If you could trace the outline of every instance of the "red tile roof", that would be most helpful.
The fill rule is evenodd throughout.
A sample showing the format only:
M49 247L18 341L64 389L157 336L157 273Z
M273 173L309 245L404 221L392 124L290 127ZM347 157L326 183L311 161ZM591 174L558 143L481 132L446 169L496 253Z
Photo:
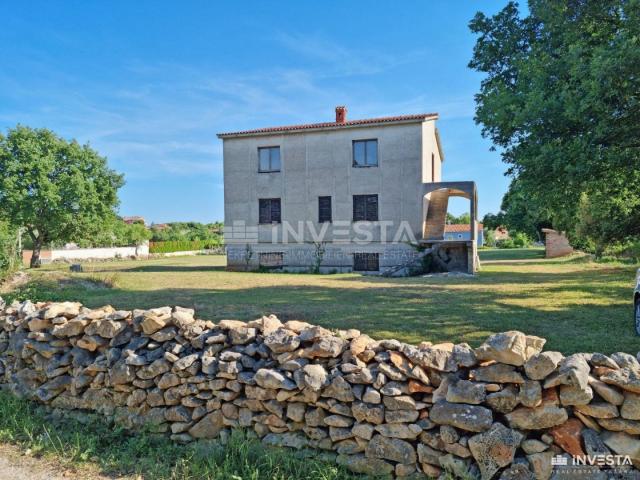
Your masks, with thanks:
M445 225L445 233L460 233L469 232L470 230L470 225L468 224L449 224ZM483 225L482 223L478 223L478 230L482 230L483 229Z
M374 118L346 121L345 123L329 122L272 127L233 132L221 133L217 135L220 138L249 135L266 134L281 132L289 132L303 130L326 129L332 129L364 125L388 123L401 123L416 120L423 120L438 119L438 113L423 113L418 114L394 116Z
M124 222L125 223L130 224L138 222L145 223L145 221L144 217L140 216L125 216L121 218Z

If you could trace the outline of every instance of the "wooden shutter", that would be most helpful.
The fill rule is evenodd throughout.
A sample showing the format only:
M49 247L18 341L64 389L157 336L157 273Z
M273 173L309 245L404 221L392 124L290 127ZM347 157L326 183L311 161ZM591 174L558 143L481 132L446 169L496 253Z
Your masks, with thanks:
M280 223L281 223L281 210L280 199L271 199L271 222Z
M353 195L353 221L378 221L378 195Z
M353 195L353 221L362 221L366 220L366 195Z
M281 208L280 199L259 199L259 223L262 224L277 223L281 223Z
M332 221L331 196L323 196L318 198L318 213L319 223L330 222Z
M366 195L366 215L365 219L368 221L378 221L378 195Z
M266 224L271 222L271 215L270 200L266 199L259 199L259 224Z

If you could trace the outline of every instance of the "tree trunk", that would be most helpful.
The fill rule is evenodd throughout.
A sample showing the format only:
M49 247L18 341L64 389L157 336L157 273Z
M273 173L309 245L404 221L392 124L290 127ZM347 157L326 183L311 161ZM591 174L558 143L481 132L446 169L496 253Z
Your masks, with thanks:
M30 268L37 268L41 266L40 258L41 250L43 241L41 236L34 239L33 246L32 256L30 262Z

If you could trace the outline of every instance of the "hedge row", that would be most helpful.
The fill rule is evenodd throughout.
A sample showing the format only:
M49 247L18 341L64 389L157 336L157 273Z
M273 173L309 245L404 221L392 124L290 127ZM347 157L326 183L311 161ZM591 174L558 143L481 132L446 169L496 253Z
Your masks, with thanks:
M150 242L149 247L149 253L166 253L182 251L195 251L215 248L221 245L220 241L215 239L208 240L182 241L170 241Z

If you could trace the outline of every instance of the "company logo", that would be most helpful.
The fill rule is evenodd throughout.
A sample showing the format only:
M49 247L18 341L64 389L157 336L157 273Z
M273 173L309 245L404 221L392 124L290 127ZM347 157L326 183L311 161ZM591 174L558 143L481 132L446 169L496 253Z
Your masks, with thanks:
M573 465L584 465L607 466L626 466L624 465L632 466L631 458L627 455L600 454L598 455L593 455L573 456Z
M590 473L592 471L587 469L590 467L604 468L609 472L614 472L620 469L620 471L625 471L628 469L620 467L631 467L632 463L629 455L603 454L595 455L575 455L570 457L567 455L556 455L551 458L551 465L555 467L564 467L563 472L569 474L573 473L578 475Z
M567 457L561 455L557 455L551 458L551 465L556 466L565 466L569 463Z
M312 221L284 222L272 225L250 226L242 220L236 220L224 226L224 234L225 244L230 244L268 242L280 244L303 244L311 242L316 243L324 242L368 244L374 241L378 243L417 243L416 236L409 222L405 221L396 222L390 221L361 222L335 221L318 226Z

